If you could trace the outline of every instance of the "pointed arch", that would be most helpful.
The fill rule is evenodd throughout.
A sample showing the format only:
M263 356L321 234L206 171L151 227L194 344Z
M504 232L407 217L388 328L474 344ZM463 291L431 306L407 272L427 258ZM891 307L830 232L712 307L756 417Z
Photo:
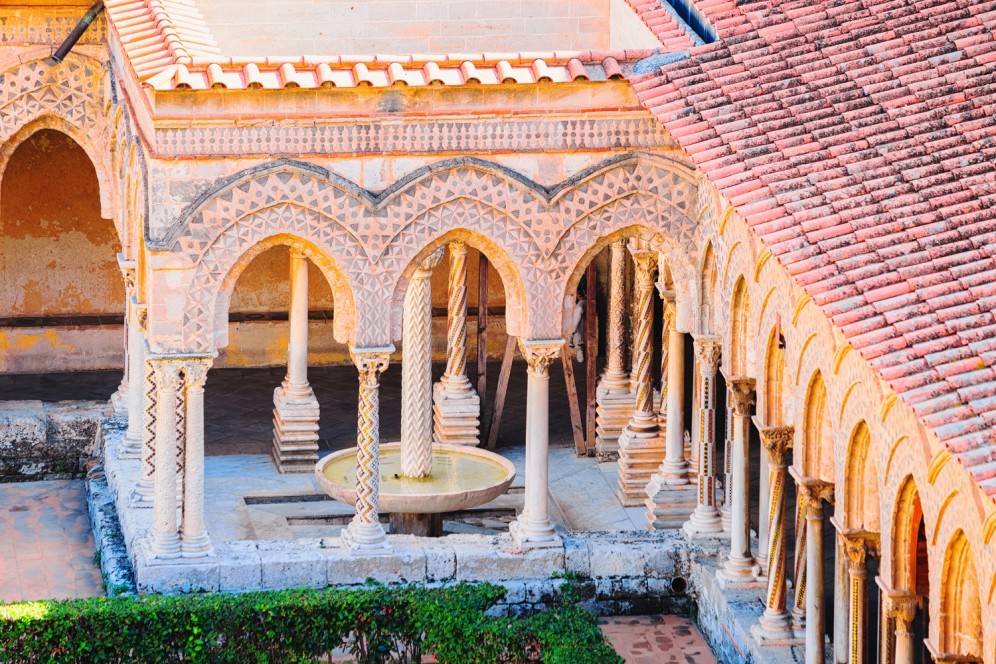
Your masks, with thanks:
M832 458L833 454L832 438L829 434L827 411L827 392L821 370L816 370L809 381L806 393L803 412L802 459L802 470L806 476L823 478L833 480ZM831 468L825 467L828 456Z
M938 618L941 651L945 654L977 658L981 662L982 650L982 620L981 597L978 574L970 544L963 531L959 529L953 536L945 551L940 588L940 614Z
M716 302L717 292L718 272L715 251L711 241L707 241L703 251L699 278L701 298L700 305L700 328L702 333L711 334L715 332L716 324L714 307Z
M844 481L845 490L844 499L844 514L845 524L848 528L864 530L870 532L877 532L880 527L879 479L874 456L871 451L871 437L870 430L865 421L861 419L854 428L848 441Z
M779 329L777 325L773 326L769 335L765 355L765 362L763 392L763 403L764 423L768 426L777 426L783 424L785 419L783 398L785 365L785 352L781 342Z
M892 588L915 593L918 572L917 567L917 536L923 520L923 514L918 489L912 476L908 475L901 484L894 503L891 538L892 548Z
M748 363L747 359L748 349L752 347L750 336L749 313L749 295L746 281L742 275L737 278L734 286L732 299L729 330L730 338L730 366L731 376L737 376L748 375Z

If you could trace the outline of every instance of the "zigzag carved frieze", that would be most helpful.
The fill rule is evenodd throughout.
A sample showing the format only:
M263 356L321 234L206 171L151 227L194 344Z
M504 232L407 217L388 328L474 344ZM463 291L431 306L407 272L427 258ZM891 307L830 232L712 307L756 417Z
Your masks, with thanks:
M337 124L298 126L266 126L157 128L155 143L157 155L164 158L203 156L289 156L343 154L365 154L518 151L634 149L673 147L673 142L657 121L649 117L605 118L437 120L394 122L360 122Z
M69 34L79 20L82 10L74 7L57 13L31 8L30 12L25 10L6 12L0 24L0 46L30 44L58 44ZM105 18L99 17L81 37L79 43L95 45L105 43L107 38L107 26Z

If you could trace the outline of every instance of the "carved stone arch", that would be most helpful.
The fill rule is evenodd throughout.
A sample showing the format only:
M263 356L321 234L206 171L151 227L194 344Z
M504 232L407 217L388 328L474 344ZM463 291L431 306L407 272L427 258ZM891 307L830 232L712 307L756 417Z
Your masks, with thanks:
M981 661L983 649L983 632L981 592L978 573L970 544L963 530L958 529L953 535L944 553L940 584L939 613L937 617L939 648L942 654L976 658Z
M704 334L711 334L715 333L717 326L715 306L718 296L718 264L715 246L711 239L707 239L704 243L698 273L698 278L700 298L698 310L698 327L700 332Z
M752 357L753 341L751 333L752 327L750 323L750 298L747 280L741 275L735 281L731 294L729 320L725 327L726 333L728 353L723 353L727 358L729 376L742 376L751 375L753 366Z
M784 401L785 379L785 350L780 341L780 333L777 325L772 325L768 334L764 360L763 385L760 396L759 411L763 413L764 423L768 426L780 426L787 420Z
M861 419L852 431L847 445L843 484L844 522L847 528L862 529L869 532L879 532L881 518L880 509L880 481L875 456L872 449L871 431L866 422Z
M237 277L257 253L275 244L293 244L299 241L301 250L312 257L331 285L336 304L334 331L336 340L362 346L374 346L385 343L389 305L355 237L337 221L313 210L286 202L281 202L237 218L199 252L187 254L194 266L184 310L183 329L183 349L190 352L210 352L218 341L225 342L228 302ZM354 305L357 300L365 303L359 313Z
M582 276L590 262L606 247L620 239L639 237L649 242L652 249L660 252L670 272L670 277L676 287L677 328L690 331L692 320L694 285L694 270L691 260L683 248L665 232L645 222L622 226L626 217L619 217L616 223L593 224L588 230L583 241L588 243L584 248L580 248L581 236L572 234L570 255L564 258L571 266L570 272L561 280L560 301L560 334L567 335L573 327L573 314L574 294ZM596 235L595 227L604 229L604 234Z
M832 483L835 479L834 446L827 390L822 371L818 369L812 373L807 385L801 417L801 470L807 477L816 477Z
M892 587L898 590L915 591L916 583L916 553L917 531L920 521L924 519L922 504L916 483L912 475L907 475L901 483L893 505L889 557L892 574Z
M515 226L492 210L482 207L477 201L454 201L430 211L420 223L411 225L392 245L381 261L391 276L392 308L391 339L400 339L405 294L412 275L420 262L439 247L454 241L462 241L483 253L501 278L505 293L506 309L505 317L507 333L512 336L524 336L528 319L527 299L530 286L524 279L520 268L522 256L509 253L518 249L517 243L508 241L513 239ZM506 226L505 232L495 233L500 226ZM481 232L482 225L488 232Z
M87 153L100 178L101 217L108 219L114 217L113 197L110 187L108 151L102 144L107 133L103 83L104 64L94 59L77 53L70 53L61 65L51 67L42 61L51 53L47 48L21 56L39 58L20 62L0 72L0 144L14 146L0 155L0 174L14 148L33 133L53 122L51 127L71 136ZM25 127L35 128L24 134Z

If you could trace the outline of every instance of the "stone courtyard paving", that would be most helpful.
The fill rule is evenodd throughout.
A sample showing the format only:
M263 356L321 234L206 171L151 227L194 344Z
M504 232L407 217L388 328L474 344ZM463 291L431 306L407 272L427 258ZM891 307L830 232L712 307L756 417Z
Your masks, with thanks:
M104 594L100 571L94 560L95 548L88 519L83 480L0 484L0 601L6 602L95 596Z
M670 663L711 664L717 661L709 649L699 631L688 618L668 615L659 616L625 616L601 618L599 622L600 628L619 655L624 658L626 664L665 664Z

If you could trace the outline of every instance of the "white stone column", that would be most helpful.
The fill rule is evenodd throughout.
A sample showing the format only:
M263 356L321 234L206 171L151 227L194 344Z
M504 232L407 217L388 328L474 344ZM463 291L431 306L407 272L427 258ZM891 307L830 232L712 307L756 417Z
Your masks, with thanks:
M618 455L619 437L634 411L634 396L630 389L630 376L624 364L626 342L625 329L626 239L612 242L610 267L607 336L608 361L606 369L596 390L596 455L603 460L614 460Z
M695 508L697 489L688 479L688 464L684 452L684 334L675 328L676 312L674 298L665 297L664 308L664 320L665 334L668 340L665 348L667 380L662 382L662 408L667 409L664 427L665 457L646 487L646 521L648 529L678 528L682 526Z
M750 486L748 449L750 414L751 407L755 402L756 381L752 378L734 378L727 382L728 396L732 411L730 445L731 471L728 477L732 487L732 503L730 508L731 528L731 544L729 557L722 571L722 577L731 582L748 583L753 582L755 562L751 551L749 501Z
M128 323L127 328L127 352L128 356L127 369L127 395L128 428L118 453L119 458L140 458L143 442L145 370L145 343L142 329L146 311L145 307L139 303L133 294L129 299L127 310Z
M519 338L519 348L528 364L526 429L525 492L524 510L510 526L513 540L519 548L524 549L561 546L562 542L549 516L548 502L549 392L549 366L560 354L564 340L524 340Z
M724 450L723 481L723 500L720 510L723 529L728 532L733 527L732 508L734 479L733 481L732 459L734 419L733 406L728 394L725 412L725 426L726 436ZM729 392L729 380L726 388Z
M152 362L148 358L148 345L143 341L143 355L146 359L143 363L143 407L142 420L143 426L140 470L138 483L130 498L131 506L149 508L153 506L156 448L157 415L158 405L158 387Z
M357 426L356 499L356 512L349 526L343 530L341 537L345 548L353 553L365 555L388 553L390 549L383 526L379 520L379 449L380 443L379 420L379 377L388 367L393 346L376 348L351 348L352 358L359 371L358 421Z
M648 482L663 460L665 453L664 442L659 430L657 414L654 409L651 370L653 354L653 319L654 273L657 263L657 254L634 243L631 248L635 266L636 323L633 366L636 377L636 396L635 407L630 420L619 437L619 480L618 495L624 506L637 506L645 501Z
M212 360L205 358L187 361L184 369L185 385L185 430L183 500L181 527L181 547L183 558L196 558L215 555L207 532L204 505L205 476L204 459L204 387Z
M182 384L182 363L175 359L151 359L157 387L156 430L155 444L154 503L153 525L149 542L149 550L152 557L164 559L180 557L181 549L177 518L176 457L176 410L177 396Z
M319 405L308 381L308 261L304 252L292 247L290 251L290 293L288 358L287 373L283 382L274 392L274 429L271 452L275 463L281 473L312 473L317 460L319 420Z
M862 538L844 537L844 548L847 559L847 568L849 580L848 587L848 597L849 615L846 644L848 645L847 654L849 664L861 664L864 658L865 644L865 628L867 609L867 568L866 564L867 550L867 542ZM837 636L835 632L835 641L839 640L843 641L843 634Z
M695 444L699 452L698 494L696 508L684 528L689 535L721 536L722 532L722 521L715 503L715 409L716 374L721 354L721 342L718 337L706 336L695 339L696 358L699 368L700 385L698 423L696 430L698 438Z
M807 664L825 664L825 624L822 537L823 531L823 500L833 495L833 485L814 478L795 476L806 518L806 586L804 590L805 600L805 660Z
M920 599L912 594L894 594L888 598L887 610L889 618L895 623L895 664L913 664L914 658L914 645L913 622L920 604Z
M415 271L405 294L403 322L401 421L401 472L408 477L419 478L428 476L431 472L433 431L432 387L432 304L431 281L432 272L444 253L442 247L421 262Z
M448 314L448 352L446 369L439 383L434 386L433 396L434 410L434 439L437 443L474 446L480 443L480 399L466 375L467 336L467 245L462 242L452 242L448 245L449 255Z
M787 565L786 546L786 499L787 477L785 457L793 441L794 427L770 427L761 430L761 444L767 450L769 460L768 469L770 494L767 500L771 529L768 547L768 557L769 565L765 598L765 609L757 625L752 628L752 633L756 641L763 645L776 645L790 642L793 638L792 627L786 605L786 569Z
M768 502L770 498L769 474L766 470L770 462L769 453L763 442L760 446L759 463L760 471L758 485L759 500L758 529L758 552L755 558L757 563L757 572L760 577L766 576L768 568L770 506ZM767 427L763 427L756 416L753 421L759 432L759 437L763 440L764 435L763 430Z

